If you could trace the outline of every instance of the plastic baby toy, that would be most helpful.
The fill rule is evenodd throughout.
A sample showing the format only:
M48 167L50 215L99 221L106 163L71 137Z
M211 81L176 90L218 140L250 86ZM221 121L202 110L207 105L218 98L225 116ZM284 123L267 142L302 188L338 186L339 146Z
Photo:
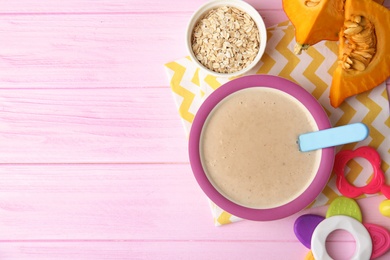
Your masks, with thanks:
M381 214L385 216L390 217L390 186L386 184L385 175L381 168L381 159L379 154L374 148L367 146L363 146L353 151L351 150L345 150L341 151L337 154L335 158L334 171L337 176L337 187L342 195L351 198L355 198L361 195L366 194L373 194L381 192L389 200L384 200L379 206L379 210ZM357 187L351 184L345 177L345 168L348 162L356 157L360 157L366 159L371 165L373 169L373 176L370 182L366 185L361 187Z
M357 260L374 259L386 253L390 248L390 233L382 227L374 224L362 223L362 215L359 207L355 200L345 197L338 197L333 201L329 207L325 217L322 216L309 214L300 216L295 222L294 227L294 231L299 241L305 246L311 250L306 256L305 260L318 259L325 260L332 259L329 255L325 246L328 235L334 231L340 229L349 232L354 238L356 242L356 248L351 260Z

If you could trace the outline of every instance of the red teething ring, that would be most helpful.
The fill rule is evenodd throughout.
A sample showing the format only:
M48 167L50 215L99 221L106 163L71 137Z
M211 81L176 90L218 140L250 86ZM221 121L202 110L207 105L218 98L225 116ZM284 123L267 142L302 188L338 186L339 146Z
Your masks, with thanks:
M359 196L363 194L373 194L382 191L387 192L388 195L390 195L390 187L384 186L385 182L384 174L380 167L381 163L380 155L378 153L374 148L367 146L363 146L353 151L349 150L345 150L341 151L336 155L335 159L334 170L337 175L337 186L342 195L350 198L354 198ZM372 180L366 185L362 187L357 187L348 182L345 176L345 169L347 162L357 157L361 157L365 159L371 163L374 173Z

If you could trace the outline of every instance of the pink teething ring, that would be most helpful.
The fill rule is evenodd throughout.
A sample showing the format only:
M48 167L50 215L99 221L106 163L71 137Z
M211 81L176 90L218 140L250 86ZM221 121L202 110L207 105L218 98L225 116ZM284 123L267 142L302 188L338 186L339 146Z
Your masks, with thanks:
M340 192L345 196L350 198L354 198L359 196L363 194L373 194L381 191L385 182L384 174L380 167L381 161L380 157L378 153L374 148L367 146L363 146L353 151L349 150L345 150L341 151L336 155L335 159L334 170L337 175L337 186ZM365 159L371 163L374 173L372 180L366 185L362 187L357 187L348 182L348 181L345 177L345 169L347 162L357 157L361 157ZM389 194L390 196L390 189Z

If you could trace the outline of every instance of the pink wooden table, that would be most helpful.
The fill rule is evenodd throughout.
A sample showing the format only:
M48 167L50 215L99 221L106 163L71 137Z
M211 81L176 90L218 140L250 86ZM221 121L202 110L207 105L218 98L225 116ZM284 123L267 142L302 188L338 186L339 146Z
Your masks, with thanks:
M186 139L172 98L163 64L186 55L183 42L186 23L194 10L206 0L158 1L146 0L46 0L0 0L0 259L214 259L303 259L307 251L293 235L293 224L298 215L310 212L325 214L326 208L313 209L279 221L267 222L244 221L223 227L214 227L207 200L193 178L188 161ZM250 0L264 18L267 26L286 20L280 1ZM359 200L366 221L384 226L390 230L390 220L380 215L377 209L382 196ZM328 244L334 254L345 256L352 253L355 243L348 233L339 232ZM389 253L380 259L390 259Z

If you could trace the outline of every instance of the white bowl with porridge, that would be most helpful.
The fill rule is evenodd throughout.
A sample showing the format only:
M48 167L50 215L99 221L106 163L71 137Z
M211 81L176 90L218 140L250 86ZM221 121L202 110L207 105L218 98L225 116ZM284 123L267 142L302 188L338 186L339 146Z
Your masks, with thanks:
M186 47L191 58L201 69L209 74L219 77L233 77L242 75L256 66L260 60L265 50L267 38L266 28L263 20L258 11L249 4L241 0L215 0L207 3L200 7L192 16L188 24L186 32Z
M289 216L303 209L313 202L326 185L333 167L334 148L326 148L308 152L301 152L297 141L300 134L331 128L329 120L324 110L315 98L300 86L283 78L267 75L253 75L232 80L219 88L208 97L197 112L190 132L189 151L191 167L200 186L209 198L221 208L238 217L254 220L273 220Z

